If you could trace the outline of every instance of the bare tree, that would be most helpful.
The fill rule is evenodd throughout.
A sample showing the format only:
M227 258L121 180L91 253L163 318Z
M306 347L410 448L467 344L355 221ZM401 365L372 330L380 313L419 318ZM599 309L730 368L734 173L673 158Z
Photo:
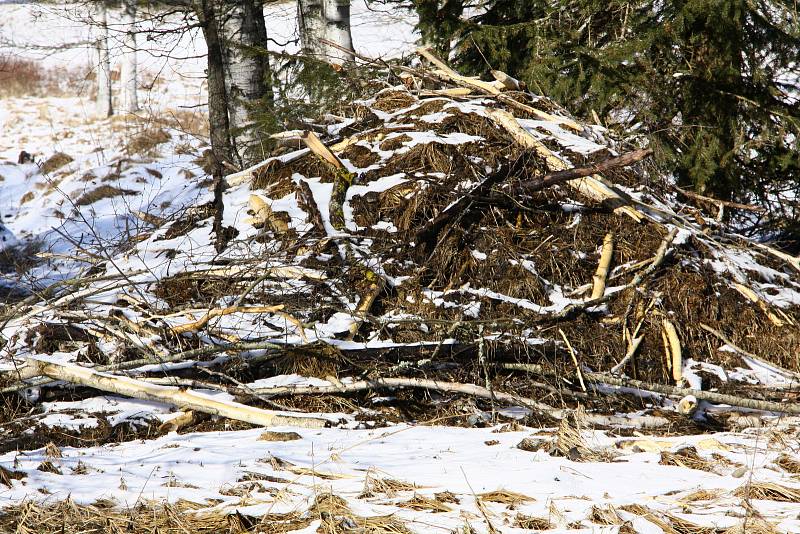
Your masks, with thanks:
M303 53L330 63L338 65L353 59L353 48L350 23L350 0L298 0L298 19Z
M122 97L122 107L125 112L130 113L134 113L139 110L137 88L138 81L137 66L137 30L136 26L137 4L136 0L123 0L122 7L122 21L126 32L124 38L124 47L121 74L121 79L123 88Z
M96 111L99 116L106 117L113 115L111 68L108 41L109 43L108 12L107 14L108 6L103 0L94 4L95 16L97 22L95 47L97 51L98 62L96 74L97 84Z
M228 3L221 28L228 115L233 154L240 166L247 164L254 157L260 154L261 139L253 117L254 107L260 104L271 103L272 97L269 60L266 54L267 44L267 35L263 12L263 0L237 0Z

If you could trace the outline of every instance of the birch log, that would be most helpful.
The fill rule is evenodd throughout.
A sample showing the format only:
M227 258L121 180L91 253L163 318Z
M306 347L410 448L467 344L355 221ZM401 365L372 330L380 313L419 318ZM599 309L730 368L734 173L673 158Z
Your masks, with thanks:
M391 377L389 378L378 378L328 386L296 386L265 388L255 388L254 392L263 395L324 394L340 394L371 390L410 388L418 388L438 391L464 394L526 407L561 421L572 411L567 409L559 409L532 399L511 394L494 391L473 384L450 382L417 378ZM654 416L644 416L633 418L587 414L587 421L595 425L643 428L651 428L663 426L669 423L667 419Z
M614 247L613 234L609 233L605 236L601 252L600 260L595 274L593 277L593 288L591 296L592 299L600 298L605 294L606 282L611 262Z
M328 420L320 418L284 415L276 412L261 409L230 401L217 399L189 390L174 387L151 384L127 377L112 375L77 366L29 359L27 365L38 368L40 374L55 379L83 385L104 391L144 400L166 403L176 406L184 410L191 410L221 416L262 426L297 426L307 428L322 428L328 425Z
M567 170L570 166L521 126L513 115L503 110L496 109L488 112L489 117L499 126L508 132L516 142L526 148L533 149L538 155L544 159L548 167L554 171ZM628 205L627 200L611 187L605 185L598 175L593 175L568 181L568 185L582 194L596 201L608 201L613 204L617 213L625 213L638 222L642 221L644 216L632 206Z

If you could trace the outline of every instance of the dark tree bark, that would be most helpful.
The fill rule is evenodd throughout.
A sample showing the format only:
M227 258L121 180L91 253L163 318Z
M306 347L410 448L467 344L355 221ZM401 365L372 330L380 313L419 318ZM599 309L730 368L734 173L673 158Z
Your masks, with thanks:
M220 2L213 0L196 0L192 5L201 26L208 50L207 62L208 102L211 148L213 164L215 219L214 228L216 239L216 248L220 251L226 247L225 233L222 227L222 220L224 207L222 198L224 169L225 165L233 161L230 137L230 128L228 114L228 98L225 81L225 69L223 44L220 35Z

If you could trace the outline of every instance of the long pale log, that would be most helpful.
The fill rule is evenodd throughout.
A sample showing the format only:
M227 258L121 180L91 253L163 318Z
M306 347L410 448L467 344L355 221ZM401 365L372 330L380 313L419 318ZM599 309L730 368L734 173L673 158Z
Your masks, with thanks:
M672 322L665 318L662 323L666 338L668 342L670 360L673 379L679 384L682 379L682 369L683 363L681 342L676 329Z
M491 110L487 112L493 122L507 131L517 143L526 148L534 150L538 155L544 159L548 167L554 171L569 171L569 165L521 126L513 115L503 110ZM628 205L628 201L611 188L605 185L596 173L589 176L564 180L569 186L590 198L599 202L606 201L612 201L616 204L615 211L625 213L638 222L645 217L632 206Z
M227 352L242 352L258 350L267 350L280 351L284 350L285 346L270 342L251 342L247 343L232 343L224 345L208 346L176 353L156 358L152 357L126 361L114 364L99 366L93 369L100 372L107 371L128 370L150 365L163 365L178 362L182 362L202 356L207 356ZM0 372L0 377L19 381L0 389L0 393L8 393L22 390L31 387L40 387L52 383L52 379L46 378L38 379L32 382L20 382L25 380L41 376L41 371L38 366L24 365L18 369L4 372ZM269 358L278 357L274 353Z
M593 277L593 288L591 296L592 299L601 297L605 294L606 283L613 253L614 247L613 234L609 233L605 236L601 252L601 254L597 269Z
M791 414L800 414L800 403L783 403L742 397L688 388L684 388L663 384L653 383L627 378L615 377L600 373L584 372L584 379L591 382L621 387L625 387L682 398L692 394L698 399L715 403L757 410ZM555 372L540 365L519 363L505 363L500 365L503 369L515 370L542 375L551 375Z
M406 388L416 388L455 393L459 393L523 406L544 414L559 420L567 416L572 410L558 409L530 398L490 390L486 388L472 384L439 381L435 380L414 378L399 378L378 378L337 385L325 386L297 386L266 388L255 388L255 392L262 395L321 394L338 394L371 390ZM668 420L658 417L642 417L634 419L622 417L587 414L587 421L593 424L607 426L626 426L640 428L648 428L662 426L668 424Z
M583 131L582 127L573 120L563 117L556 116L515 100L508 95L502 94L501 90L493 83L461 75L448 66L429 49L425 47L417 48L417 53L426 59L437 68L433 72L440 78L449 80L459 85L473 89L496 98L507 105L536 116L541 119L561 124L579 132Z
M193 391L174 387L151 384L131 378L102 373L87 368L29 359L28 365L39 368L39 373L54 379L83 385L109 392L144 400L160 402L174 405L184 410L192 410L221 416L262 426L296 426L308 428L323 428L329 424L324 418L289 416L229 401L215 399Z

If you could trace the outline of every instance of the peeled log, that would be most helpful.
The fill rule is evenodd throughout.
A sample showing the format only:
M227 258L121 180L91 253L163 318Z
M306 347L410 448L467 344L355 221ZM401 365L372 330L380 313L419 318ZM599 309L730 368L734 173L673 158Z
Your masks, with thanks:
M593 290L591 296L592 299L600 298L605 294L606 282L614 248L613 234L609 233L605 237L601 251L601 255L597 270L593 278Z
M311 417L289 416L225 400L220 400L189 390L168 386L157 385L126 377L97 372L87 368L29 359L26 364L37 369L39 374L55 379L83 385L104 391L144 400L166 403L177 406L183 410L191 410L225 417L261 426L295 426L307 428L323 428L329 423L324 419Z
M517 143L526 148L533 149L538 155L544 159L549 169L556 171L568 170L569 165L521 126L513 115L503 110L491 110L488 114L490 119L508 132ZM600 180L598 174L568 181L568 185L591 199L598 201L608 201L614 204L615 212L623 212L639 222L644 218L642 214L632 206L627 205L627 201L611 188L607 186Z

